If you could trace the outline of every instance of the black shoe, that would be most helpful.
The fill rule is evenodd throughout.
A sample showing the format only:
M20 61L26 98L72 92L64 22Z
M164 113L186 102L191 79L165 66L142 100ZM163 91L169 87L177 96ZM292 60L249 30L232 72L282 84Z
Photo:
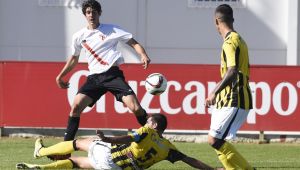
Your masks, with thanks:
M16 164L16 168L19 169L23 169L34 170L41 169L38 165L34 164L21 163L17 163L19 164Z

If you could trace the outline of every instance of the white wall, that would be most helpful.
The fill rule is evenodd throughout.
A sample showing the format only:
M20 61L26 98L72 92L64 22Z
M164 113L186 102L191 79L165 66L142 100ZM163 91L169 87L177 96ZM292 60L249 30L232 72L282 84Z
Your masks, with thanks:
M0 29L0 60L46 60L50 61L63 60L62 55L64 55L65 49L67 45L64 38L66 34L64 29L66 23L64 19L64 11L60 8L44 8L38 6L37 0L0 0L0 20L1 24Z
M219 64L219 59L220 48L222 40L215 30L213 19L214 8L192 8L188 6L188 0L101 0L103 11L101 22L118 24L127 30L133 33L135 37L146 49L153 63L180 63L203 64ZM69 48L72 34L87 24L81 12L80 2L83 0L0 0L0 60L41 61L64 61L66 57L71 53ZM298 49L299 51L298 38L292 40L292 37L298 37L298 3L293 0L243 0L245 8L238 8L234 9L235 22L235 28L244 38L248 43L250 51L250 61L252 64L299 65ZM134 62L139 61L132 57L127 59L128 62ZM127 52L127 54L131 54L131 51ZM294 1L293 5L289 4ZM292 56L292 60L288 59Z

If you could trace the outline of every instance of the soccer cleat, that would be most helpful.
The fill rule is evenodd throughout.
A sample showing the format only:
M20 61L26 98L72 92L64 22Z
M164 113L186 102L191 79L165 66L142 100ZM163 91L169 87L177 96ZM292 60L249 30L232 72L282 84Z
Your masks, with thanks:
M36 159L40 158L41 156L39 154L39 150L44 147L43 142L41 138L38 138L35 142L35 146L34 153L33 157Z
M34 164L21 163L17 163L19 164L16 164L16 168L19 169L23 169L34 170L41 169L38 165Z

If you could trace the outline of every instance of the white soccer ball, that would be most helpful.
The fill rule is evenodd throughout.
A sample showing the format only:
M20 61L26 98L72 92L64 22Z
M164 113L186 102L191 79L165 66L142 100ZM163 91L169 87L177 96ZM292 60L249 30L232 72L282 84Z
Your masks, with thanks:
M164 75L163 75L160 73L151 73L146 79L145 83L145 87L147 92L153 95L158 95L162 93L166 90L167 86L167 80Z

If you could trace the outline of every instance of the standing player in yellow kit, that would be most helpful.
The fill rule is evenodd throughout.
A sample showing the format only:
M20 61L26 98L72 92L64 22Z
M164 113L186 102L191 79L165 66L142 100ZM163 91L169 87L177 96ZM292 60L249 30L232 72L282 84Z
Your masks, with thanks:
M219 159L227 170L233 169L237 169L250 170L254 169L233 146L224 139L230 139L235 137L236 133L246 119L250 109L252 109L252 100L251 91L249 85L249 63L248 48L245 42L239 34L234 30L233 25L234 20L232 8L228 4L224 4L217 7L215 11L215 24L217 29L224 41L223 43L221 55L221 66L220 70L222 79L216 86L214 90L211 92L206 100L206 106L209 107L215 105L212 112L210 130L208 136L208 142L216 151Z

